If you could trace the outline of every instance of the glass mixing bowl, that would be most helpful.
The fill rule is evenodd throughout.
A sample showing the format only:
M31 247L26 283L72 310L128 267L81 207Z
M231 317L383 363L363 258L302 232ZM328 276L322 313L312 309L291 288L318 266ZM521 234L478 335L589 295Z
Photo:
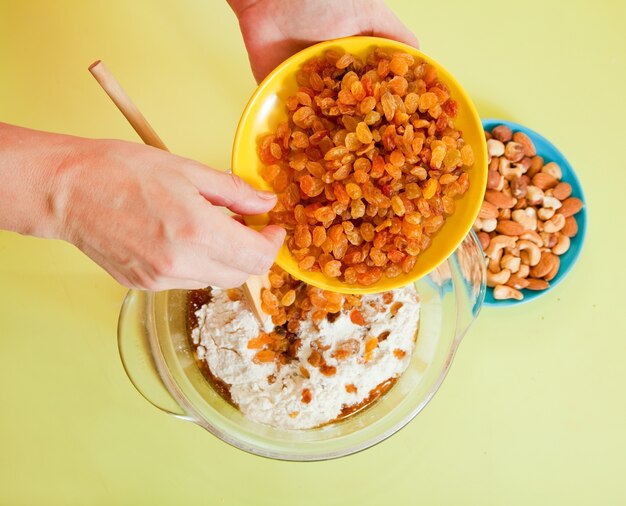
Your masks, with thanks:
M485 264L482 251L475 235L471 233L448 259L427 276L414 283L421 299L420 323L415 349L409 366L390 391L368 408L338 423L308 430L282 430L248 420L213 389L196 364L186 329L186 291L178 290L159 292L130 291L125 299L119 319L118 336L120 353L124 367L132 383L145 398L160 409L182 419L196 423L227 443L254 454L278 459L304 461L321 460L344 456L367 448L387 438L403 427L425 407L445 377L460 341L479 312L485 295Z

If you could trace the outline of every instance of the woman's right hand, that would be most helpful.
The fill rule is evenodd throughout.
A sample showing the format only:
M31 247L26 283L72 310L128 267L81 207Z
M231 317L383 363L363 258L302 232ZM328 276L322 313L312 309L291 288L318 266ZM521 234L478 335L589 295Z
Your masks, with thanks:
M66 139L61 143L62 161L52 173L49 199L57 236L74 244L111 274L117 281L128 287L153 290L181 288L193 289L213 285L223 287L238 287L251 275L265 273L273 262L285 236L284 229L270 225L258 233L225 213L221 206L241 216L268 212L276 203L276 195L255 190L239 178L172 154L139 144L114 140L95 140L56 136Z

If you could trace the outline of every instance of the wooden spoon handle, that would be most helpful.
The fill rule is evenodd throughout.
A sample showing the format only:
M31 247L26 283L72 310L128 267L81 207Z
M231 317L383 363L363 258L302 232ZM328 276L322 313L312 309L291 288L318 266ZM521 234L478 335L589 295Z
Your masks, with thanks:
M145 144L167 151L169 150L125 91L114 76L101 60L96 60L88 69L103 89L115 104L128 121Z
M121 86L115 77L100 59L87 68L129 122L145 144L167 151L169 150L143 115ZM260 292L263 287L270 287L266 276L251 276L242 286L243 291L254 314L262 326L267 316L262 310Z

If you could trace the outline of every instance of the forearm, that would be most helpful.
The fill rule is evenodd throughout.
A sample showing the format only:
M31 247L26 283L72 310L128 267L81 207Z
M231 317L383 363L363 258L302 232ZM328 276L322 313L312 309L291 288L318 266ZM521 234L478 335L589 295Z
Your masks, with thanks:
M0 229L13 231L21 234L52 238L61 237L63 218L63 210L60 205L55 190L56 175L71 150L72 137L42 132L19 127L0 122Z

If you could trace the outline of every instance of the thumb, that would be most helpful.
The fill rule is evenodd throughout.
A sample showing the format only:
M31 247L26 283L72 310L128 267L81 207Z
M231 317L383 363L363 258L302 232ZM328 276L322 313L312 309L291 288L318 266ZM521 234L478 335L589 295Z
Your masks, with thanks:
M272 193L255 189L238 176L213 169L197 163L192 163L186 167L185 174L198 189L202 196L213 204L226 207L235 213L246 215L261 214L269 211L275 206L277 199L276 195Z
M277 253L280 248L285 240L286 232L283 228L277 225L269 225L259 232L263 235L275 246Z

